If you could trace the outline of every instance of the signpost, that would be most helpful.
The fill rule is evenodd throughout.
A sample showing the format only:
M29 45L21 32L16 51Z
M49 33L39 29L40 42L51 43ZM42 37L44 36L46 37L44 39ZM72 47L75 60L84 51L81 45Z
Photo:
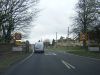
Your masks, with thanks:
M15 45L12 49L12 51L16 51L20 52L18 51L22 52L23 50L23 45L22 47L23 44L21 38L22 40L22 34L18 32L17 31L14 35L14 41Z
M18 46L22 45L22 41L21 40L17 40L15 41L16 45L20 45Z
M86 33L80 33L80 41L84 42L83 43L83 48L87 49L86 48L86 47L88 39L88 34Z
M22 44L22 40L21 42L22 37L21 33L16 32L14 35L15 43L17 46L23 45Z
M87 41L88 39L88 34L86 33L80 33L80 41Z
M21 40L22 36L21 33L15 33L15 40Z

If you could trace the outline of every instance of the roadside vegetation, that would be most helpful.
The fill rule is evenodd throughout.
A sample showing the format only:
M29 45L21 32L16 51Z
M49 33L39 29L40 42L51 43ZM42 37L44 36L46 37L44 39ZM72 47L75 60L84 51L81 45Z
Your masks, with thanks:
M29 52L29 47L30 45L28 39L26 42L22 41L22 37L23 38L25 39L27 37L28 37L30 30L30 29L33 25L32 26L31 22L35 21L36 18L39 11L37 7L35 7L39 1L40 0L0 0L0 73L4 71L13 64L29 55L32 52ZM16 50L15 52L13 49L13 48ZM17 51L20 50L22 51Z
M17 62L22 60L30 54L32 53L32 49L31 46L28 41L26 41L24 46L24 43L23 45L19 45L7 44L0 44L0 74L3 72L5 72L5 70L12 66L12 65L17 63ZM12 48L14 47L18 49L20 49L18 47L22 48L22 50L20 51L14 51ZM23 47L20 47L21 46Z
M2 73L3 72L12 65L23 59L28 56L31 52L31 51L27 53L23 52L8 52L2 53L2 55L0 57L1 61L0 59L0 72Z
M10 52L8 53L4 53L5 55L0 56L2 57L0 61L0 70L4 69L11 65L12 64L16 61L24 57L25 56L27 55L25 54L23 54L19 52L15 53L14 52Z
M100 34L99 36L100 32L100 18L99 20L100 16L100 12L98 8L100 8L100 1L98 0L79 0L77 4L76 5L76 9L75 9L77 14L78 15L74 17L74 21L72 29L72 32L77 35L77 38L81 41L83 41L83 46L85 49L87 45L86 41L89 40L89 44L91 45L91 41L92 42L98 46L100 47L99 44L100 46Z
M24 37L28 37L29 30L32 26L32 24L29 24L34 21L37 16L38 11L39 12L38 8L35 8L35 7L38 2L38 0L0 0L0 31L1 33L0 38L0 42L5 43L10 43L13 37L13 33L15 32L19 32L23 33L23 37L26 38Z
M48 50L60 51L64 51L68 53L75 54L76 55L89 57L94 58L100 59L100 52L89 51L85 49L81 48L83 47L77 46L79 47L49 47Z

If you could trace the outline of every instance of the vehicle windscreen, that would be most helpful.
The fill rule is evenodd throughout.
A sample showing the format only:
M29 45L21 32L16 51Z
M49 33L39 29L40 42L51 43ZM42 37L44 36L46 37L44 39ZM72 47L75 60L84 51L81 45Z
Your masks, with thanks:
M41 44L36 44L35 47L38 48L42 48L44 46Z

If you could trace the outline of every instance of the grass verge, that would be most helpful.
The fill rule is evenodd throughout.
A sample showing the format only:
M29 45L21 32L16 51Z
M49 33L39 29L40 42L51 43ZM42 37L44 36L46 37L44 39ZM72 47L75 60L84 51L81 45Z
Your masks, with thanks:
M2 73L3 72L9 67L13 64L28 56L30 53L24 54L26 53L20 52L8 52L10 53L6 53L1 56L0 65L0 72Z
M53 48L48 48L48 50L63 51L64 51L68 53L76 54L77 55L89 57L94 58L100 59L100 52L95 52L86 50L81 47L56 47L58 48L51 47Z

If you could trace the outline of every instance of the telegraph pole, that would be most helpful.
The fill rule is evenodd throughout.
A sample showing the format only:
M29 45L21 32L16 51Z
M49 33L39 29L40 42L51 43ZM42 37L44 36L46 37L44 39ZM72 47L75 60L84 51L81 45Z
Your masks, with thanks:
M68 39L69 37L69 26L68 28Z
M41 37L41 41L42 43L42 39Z
M56 33L56 48L57 46L57 31Z
M66 46L70 45L69 44L69 26L67 30L67 37L66 38L67 42L66 40L67 44Z

